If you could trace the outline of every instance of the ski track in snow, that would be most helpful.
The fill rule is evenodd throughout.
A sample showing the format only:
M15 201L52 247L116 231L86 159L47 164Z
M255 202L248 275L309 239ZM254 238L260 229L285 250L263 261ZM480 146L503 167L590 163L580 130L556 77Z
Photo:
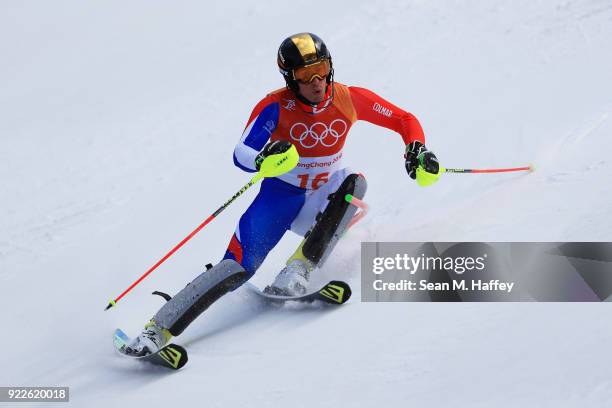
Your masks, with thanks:
M5 331L1 337L0 385L71 386L71 406L251 406L338 407L418 405L448 407L601 407L612 401L612 384L607 356L612 335L607 304L401 304L360 303L360 242L373 241L611 241L612 225L611 161L612 137L612 5L609 0L487 2L464 0L398 2L390 1L311 3L299 13L288 3L161 4L141 1L92 4L65 1L0 4L0 89L0 208L0 301ZM191 361L178 373L125 359L113 353L112 332L117 326L134 336L164 301L151 291L176 292L222 255L239 217L256 194L249 191L108 313L103 307L244 184L246 175L231 164L232 149L254 104L269 91L283 86L273 58L281 38L300 29L319 33L331 48L338 82L368 87L420 118L430 147L445 166L483 168L535 164L532 174L444 175L434 187L418 188L404 173L400 137L365 123L356 124L345 149L346 164L367 175L370 214L338 244L335 254L313 278L313 286L331 279L346 279L354 289L352 301L339 308L293 304L270 308L243 288L221 299L175 340L189 349ZM288 234L251 281L262 288L272 280L300 238Z

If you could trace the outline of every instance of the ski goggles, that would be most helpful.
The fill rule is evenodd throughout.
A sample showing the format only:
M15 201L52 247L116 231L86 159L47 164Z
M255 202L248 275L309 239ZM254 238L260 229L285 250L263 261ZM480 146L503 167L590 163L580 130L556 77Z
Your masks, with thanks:
M320 79L324 79L330 74L331 68L330 63L328 59L324 59L311 64L297 68L293 69L293 76L295 80L304 83L309 83L316 77Z

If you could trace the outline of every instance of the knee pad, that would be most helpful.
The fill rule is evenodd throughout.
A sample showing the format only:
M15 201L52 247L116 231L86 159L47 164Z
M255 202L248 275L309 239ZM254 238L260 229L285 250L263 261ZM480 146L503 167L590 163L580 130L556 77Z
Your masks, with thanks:
M336 244L339 239L347 229L349 223L356 212L357 208L349 203L345 198L348 193L359 199L363 199L367 189L367 184L363 175L359 174L349 174L344 180L336 192L328 196L329 203L323 212L317 215L315 224L310 231L306 234L305 239L301 248L303 256L316 266L321 266Z

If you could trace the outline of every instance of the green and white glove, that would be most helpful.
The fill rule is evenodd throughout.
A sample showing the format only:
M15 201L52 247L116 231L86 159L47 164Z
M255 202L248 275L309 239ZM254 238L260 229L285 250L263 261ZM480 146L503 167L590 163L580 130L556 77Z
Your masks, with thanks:
M416 141L407 145L405 155L405 166L409 176L413 179L416 179L416 171L419 166L428 173L437 174L439 171L439 163L435 154L427 149L425 145L418 141Z
M283 153L287 151L291 148L292 144L287 141L273 141L268 143L256 157L254 162L255 166L259 172L261 165L266 158L272 155Z
M434 153L428 150L425 145L418 141L414 141L406 146L406 151L404 156L405 160L405 167L408 174L412 179L416 179L419 185L424 186L430 185L437 181L438 177L439 177L440 167L438 160Z

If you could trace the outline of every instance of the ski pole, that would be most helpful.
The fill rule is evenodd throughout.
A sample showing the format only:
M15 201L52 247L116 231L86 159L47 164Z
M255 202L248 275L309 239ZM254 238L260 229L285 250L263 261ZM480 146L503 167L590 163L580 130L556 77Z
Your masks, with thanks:
M510 168L482 169L475 169L453 168L441 168L441 172L452 173L497 173L506 172L529 171L533 171L534 169L532 165L529 166Z
M350 194L346 194L344 200L361 210L355 213L348 225L347 230L349 229L366 216L366 215L369 210L369 206L363 201L357 198Z
M533 165L528 166L509 168L481 169L450 168L444 168L443 166L439 166L439 172L435 174L427 172L423 167L419 166L416 170L416 180L419 186L424 187L430 186L438 180L442 173L498 173L505 172L528 171L533 171Z
M277 160L265 160L262 164L258 173L246 184L227 201L195 229L175 246L139 278L135 281L115 299L111 299L105 309L107 310L115 306L117 302L148 276L192 238L240 196L251 187L264 178L278 176L287 172L294 168L298 164L299 156L295 147L291 146L286 152L270 156L269 158L274 158Z

